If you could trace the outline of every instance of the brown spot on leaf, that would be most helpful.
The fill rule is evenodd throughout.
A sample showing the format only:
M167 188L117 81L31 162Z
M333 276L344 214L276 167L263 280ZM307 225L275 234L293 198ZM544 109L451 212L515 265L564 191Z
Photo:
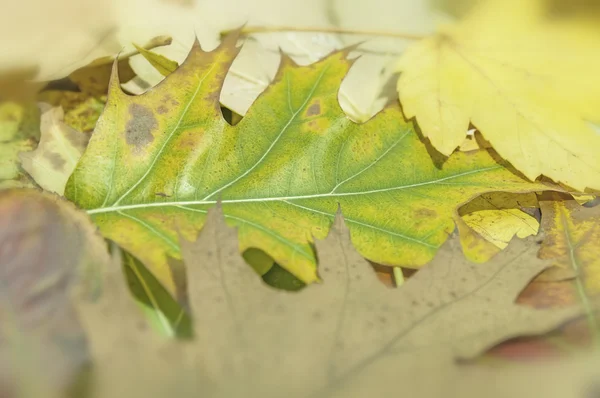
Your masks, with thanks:
M168 112L168 109L164 106L162 105L157 108L157 112L160 114L164 114Z
M126 126L125 136L127 144L132 145L138 150L152 142L154 138L151 132L159 126L151 110L139 104L130 104L129 110L131 117Z
M53 152L45 152L44 155L50 162L55 169L62 172L66 162L64 159L60 157L61 156Z
M320 114L321 112L321 108L319 103L317 102L316 102L309 107L306 114L308 116L315 116Z
M431 218L437 217L437 213L434 211L429 209L423 208L421 208L415 212L416 217Z

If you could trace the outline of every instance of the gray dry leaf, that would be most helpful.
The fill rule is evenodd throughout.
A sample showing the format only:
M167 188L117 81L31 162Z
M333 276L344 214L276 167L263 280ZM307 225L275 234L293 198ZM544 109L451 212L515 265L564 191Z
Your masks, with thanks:
M89 135L75 130L63 122L64 113L61 107L54 108L47 104L41 102L39 106L42 113L40 126L41 136L40 142L35 150L27 152L21 152L19 155L23 169L28 172L39 186L48 191L63 195L66 183L85 149L89 140Z
M72 204L57 196L31 189L13 189L0 192L0 397L55 397L59 388L70 384L88 358L88 353L85 333L80 324L69 293L76 293L86 297L95 294L100 274L97 267L109 261L104 241L85 214L76 209Z
M514 304L515 298L530 280L546 267L547 263L536 258L537 245L530 241L516 241L489 263L478 265L465 262L456 237L448 241L431 264L423 268L400 289L383 288L368 264L353 248L341 216L337 217L334 227L325 240L315 242L323 284L312 284L300 292L280 291L267 287L239 255L236 231L227 227L220 212L213 209L196 243L182 242L182 253L187 265L190 304L194 321L195 339L187 342L162 340L147 327L130 298L120 272L106 274L104 296L96 303L79 302L79 310L87 329L94 361L90 396L97 398L124 396L145 398L166 396L189 397L343 397L405 392L412 397L462 397L487 386L483 381L494 381L495 374L483 372L480 378L469 378L471 373L455 363L455 359L474 357L494 345L509 338L547 332L580 313L579 308L536 310Z

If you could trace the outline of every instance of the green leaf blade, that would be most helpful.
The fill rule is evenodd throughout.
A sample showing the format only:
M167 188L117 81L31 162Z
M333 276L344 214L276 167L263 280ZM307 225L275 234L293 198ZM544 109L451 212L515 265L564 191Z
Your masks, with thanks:
M221 201L227 223L238 228L241 251L256 247L307 284L317 279L313 239L325 237L340 206L350 228L353 241L360 253L375 262L397 266L419 267L429 261L454 227L453 219L458 206L483 193L494 191L528 192L546 190L545 185L526 181L512 173L485 151L470 154L458 153L445 160L432 160L427 147L394 103L365 124L356 124L345 115L338 104L339 87L351 64L345 51L337 52L313 65L299 67L284 55L277 77L239 123L232 127L223 120L218 101L218 95L229 66L238 52L232 35L216 51L205 53L195 46L186 61L160 85L141 96L129 97L113 84L105 112L79 165L67 187L67 195L92 215L104 234L141 260L171 291L173 287L166 257L181 258L179 236L193 240L204 223L207 211Z

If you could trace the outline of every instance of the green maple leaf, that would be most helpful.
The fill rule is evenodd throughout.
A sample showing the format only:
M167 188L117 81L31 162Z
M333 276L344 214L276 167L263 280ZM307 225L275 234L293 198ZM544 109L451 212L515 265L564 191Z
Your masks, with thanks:
M107 103L87 149L67 185L65 195L90 214L106 237L116 242L144 262L169 289L174 289L166 257L181 258L178 234L192 240L204 223L207 210L221 200L227 222L239 228L240 249L257 248L265 251L278 263L305 282L317 280L312 240L325 237L340 205L352 235L352 241L362 255L378 263L401 266L418 267L429 261L454 227L453 219L458 206L483 193L494 191L527 192L544 190L547 186L529 182L514 174L485 151L470 154L456 153L442 163L434 161L410 122L406 122L397 103L391 105L365 124L354 123L341 110L337 98L340 84L352 64L345 51L336 52L311 66L297 66L285 55L275 79L238 124L231 126L223 119L219 104L219 94L228 69L238 52L235 35L229 35L217 50L205 52L196 44L184 63L162 83L141 96L127 96L120 88L115 65Z

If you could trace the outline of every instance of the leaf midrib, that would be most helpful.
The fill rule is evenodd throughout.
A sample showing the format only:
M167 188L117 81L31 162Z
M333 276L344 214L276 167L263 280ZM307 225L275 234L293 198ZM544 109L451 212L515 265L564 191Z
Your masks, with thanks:
M407 189L438 184L461 177L502 168L501 164L494 166L457 174L433 180L407 185L395 187L353 192L325 193L289 196L239 199L221 199L220 203L224 204L245 203L255 203L292 200L340 197L347 196L367 195L382 192ZM116 205L86 210L89 215L95 214L116 212L126 210L162 207L187 206L194 205L213 205L219 202L218 200L176 200L178 201L160 202L144 203L125 205Z

